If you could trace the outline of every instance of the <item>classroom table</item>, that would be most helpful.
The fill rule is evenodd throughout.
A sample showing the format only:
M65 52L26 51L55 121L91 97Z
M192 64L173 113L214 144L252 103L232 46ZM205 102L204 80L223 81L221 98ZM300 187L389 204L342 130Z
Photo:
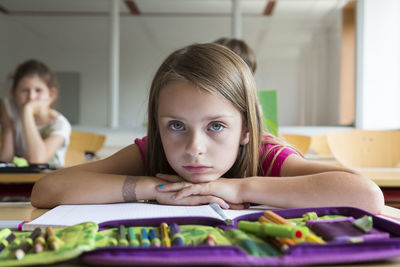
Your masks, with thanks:
M34 183L49 172L49 170L46 170L39 173L0 173L0 201L21 201L21 199L25 201L29 200Z
M0 220L26 220L30 221L40 216L49 209L37 209L33 207L29 202L22 202L18 203L14 202L9 202L5 203L0 203ZM389 266L393 266L400 267L400 256L395 258L389 259L384 261L372 262L350 264L340 265L324 265L325 267L330 266L343 267L358 266L356 267L366 266L370 267ZM382 214L394 218L400 219L400 209L393 208L386 205ZM70 261L52 265L45 265L48 266L68 267L77 266L88 266L81 263L76 259Z
M47 173L46 172L42 172L40 173L1 173L0 176L0 183L34 183Z
M400 187L400 168L354 168L354 169L370 179L375 182L378 186L383 187ZM306 155L305 158L310 160L314 162L335 166L341 167L344 166L337 161L337 160L332 157L322 157L312 156Z

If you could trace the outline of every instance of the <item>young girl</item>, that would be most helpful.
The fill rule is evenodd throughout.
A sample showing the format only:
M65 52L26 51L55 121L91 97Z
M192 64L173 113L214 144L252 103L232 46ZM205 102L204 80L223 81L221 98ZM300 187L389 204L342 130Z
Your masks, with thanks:
M64 165L64 160L71 130L71 126L65 117L49 106L56 100L58 91L55 76L45 64L36 60L28 60L17 67L13 77L10 97L2 101L1 110L1 128L2 140L0 152L0 161L9 162L13 161L14 156L22 157L31 163L48 163L52 165L60 166Z
M273 137L263 131L253 75L242 59L229 49L217 44L195 44L172 53L158 69L151 86L148 107L148 129L147 136L106 159L57 171L44 177L35 184L31 198L32 205L41 208L50 208L60 204L133 202L139 200L155 200L162 204L183 205L196 205L214 202L225 208L242 208L248 203L256 203L285 208L313 206L336 205L355 206L376 213L380 212L383 206L383 197L379 187L370 180L351 170L309 162L289 148L279 145Z

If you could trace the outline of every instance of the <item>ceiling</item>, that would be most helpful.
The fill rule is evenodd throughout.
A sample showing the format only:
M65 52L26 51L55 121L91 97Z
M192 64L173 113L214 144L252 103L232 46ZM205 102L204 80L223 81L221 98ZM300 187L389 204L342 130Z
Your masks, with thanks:
M240 5L241 11L244 17L272 17L276 20L307 21L313 21L318 20L323 16L333 10L341 8L349 1L345 0L278 0L274 1L270 0L241 0ZM230 16L232 7L232 0L121 0L120 9L121 16L213 16ZM4 0L0 0L0 14L14 16L28 15L35 16L43 16L47 15L62 16L72 16L76 15L93 16L104 16L108 15L110 7L109 0Z

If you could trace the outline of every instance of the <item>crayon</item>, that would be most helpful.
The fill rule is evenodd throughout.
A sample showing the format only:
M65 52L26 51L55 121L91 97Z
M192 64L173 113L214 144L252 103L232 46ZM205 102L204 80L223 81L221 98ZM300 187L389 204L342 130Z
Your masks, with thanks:
M276 248L278 250L282 252L286 251L288 249L288 245L280 241L276 238L272 237L265 237L266 241Z
M161 222L160 228L162 241L162 245L166 247L170 247L171 246L171 242L168 233L168 226L164 221L162 224Z
M158 238L154 229L150 229L149 232L149 238L151 242L152 246L159 247L161 246L161 242L159 238Z
M274 222L270 220L263 216L260 216L258 221L261 223L274 223Z
M212 246L216 246L216 243L214 235L212 232L209 232L207 237L206 240L207 245Z
M43 233L41 233L39 237L37 237L35 241L34 248L35 253L39 253L43 251L46 243L45 242L45 234Z
M134 228L132 227L128 227L128 231L129 243L130 245L135 247L139 246L139 242L134 232Z
M170 224L170 228L172 243L172 245L177 246L183 246L185 245L184 238L180 231L179 226L175 223L174 222Z
M19 260L23 259L26 253L32 248L33 244L37 237L39 237L41 233L41 229L38 227L34 229L34 230L29 237L25 239L23 243L17 248L14 254L17 260Z
M238 221L238 228L244 231L253 233L260 236L284 237L294 239L301 239L305 237L308 233L308 228L290 225L272 224L268 223L264 224L258 222L242 221Z
M58 238L55 234L51 226L47 226L46 229L47 237L47 241L48 247L52 250L57 251L60 247L62 245L63 241Z
M268 210L267 209L264 214L266 218L273 222L277 224L279 224L294 225L282 217L272 211Z
M126 237L126 232L125 227L124 225L120 225L119 228L119 245L124 246L128 246L128 241Z
M231 229L226 230L225 232L228 236L233 242L233 243L237 244L242 248L249 254L255 256L268 256L268 253L267 253L260 248L254 241L243 232L239 230L231 228Z
M21 231L22 229L22 225L28 222L29 221L20 221L10 220L6 220L4 221L0 221L0 229L8 228L13 230L17 230Z
M148 237L147 230L144 228L142 228L141 231L141 246L145 247L149 247L150 245L150 241Z
M6 249L10 243L11 244L16 238L16 236L12 233L10 229L7 230L9 231L5 231L9 234L6 237L2 238L1 242L0 243L0 253L2 253L4 249Z

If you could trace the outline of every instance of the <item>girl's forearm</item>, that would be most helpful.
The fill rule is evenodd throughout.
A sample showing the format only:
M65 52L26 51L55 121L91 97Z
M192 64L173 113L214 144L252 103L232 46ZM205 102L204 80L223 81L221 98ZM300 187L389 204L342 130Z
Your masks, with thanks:
M263 204L277 207L288 208L319 206L337 206L341 205L358 207L374 213L378 213L383 209L384 202L382 193L378 186L369 179L362 176L362 175L339 171L337 172L328 172L310 175L293 177L253 177L245 178L242 184L243 187L241 191L243 202Z
M6 129L4 126L3 128L2 137L2 141L0 151L0 161L7 162L11 162L13 159L14 154L13 139L13 134L11 129Z
M26 149L28 156L28 161L34 163L43 163L48 161L46 154L47 150L44 141L41 136L36 126L33 114L30 109L24 108L22 114L23 133L26 143Z
M108 203L133 202L139 200L150 200L155 199L155 192L156 185L160 183L156 178L143 176L133 176L109 174L86 171L76 171L72 176L67 168L48 175L40 179L35 185L32 191L31 200L33 206L40 208L50 208L62 204L95 204Z

